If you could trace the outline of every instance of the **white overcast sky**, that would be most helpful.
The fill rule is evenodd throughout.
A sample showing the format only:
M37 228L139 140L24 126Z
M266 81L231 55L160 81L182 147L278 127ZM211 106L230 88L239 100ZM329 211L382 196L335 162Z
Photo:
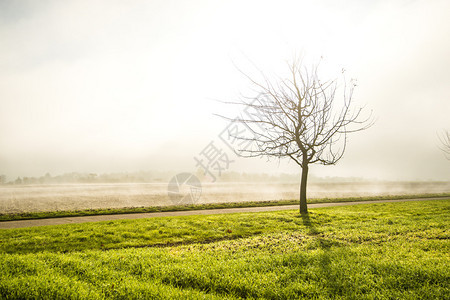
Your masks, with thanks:
M214 100L234 100L249 84L234 65L249 71L249 60L270 74L282 71L285 62L298 52L313 61L323 56L323 65L327 72L345 67L348 76L359 79L354 99L376 115L376 124L368 130L351 136L345 156L336 166L310 168L316 176L360 176L368 178L409 180L414 179L450 180L450 163L439 149L438 133L450 127L450 1L325 1L166 1L95 1L19 1L1 0L0 5L0 174L11 176L38 176L48 172L55 174L70 172L107 172L147 170L195 171L194 157L211 141L224 148L217 136L227 124L212 114L235 114L234 108L227 107ZM293 164L234 158L229 170L252 172L300 172Z

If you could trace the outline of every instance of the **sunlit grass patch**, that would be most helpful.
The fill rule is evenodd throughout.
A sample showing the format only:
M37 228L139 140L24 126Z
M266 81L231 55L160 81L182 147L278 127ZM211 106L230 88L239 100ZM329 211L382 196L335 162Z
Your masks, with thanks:
M308 217L300 217L297 211L287 211L245 214L218 215L119 221L0 231L2 245L0 257L0 298L25 299L39 298L140 299L158 298L211 299L240 299L244 298L293 299L299 298L336 299L447 299L450 291L450 272L448 267L450 248L448 232L450 201L434 201L382 204L314 209Z

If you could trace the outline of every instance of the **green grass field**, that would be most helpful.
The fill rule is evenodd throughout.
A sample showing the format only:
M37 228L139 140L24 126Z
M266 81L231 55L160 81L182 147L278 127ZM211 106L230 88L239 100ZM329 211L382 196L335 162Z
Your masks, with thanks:
M370 204L340 207L312 209L308 217L300 217L297 210L273 212L199 216L173 217L115 221L18 229L0 230L0 298L17 299L236 299L244 298L295 299L301 298L324 299L450 299L450 245L449 240L450 200L432 200L420 202Z

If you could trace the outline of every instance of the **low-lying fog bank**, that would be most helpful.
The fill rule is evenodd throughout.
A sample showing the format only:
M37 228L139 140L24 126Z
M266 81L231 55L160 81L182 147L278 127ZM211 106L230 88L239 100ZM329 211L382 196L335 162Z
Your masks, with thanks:
M150 206L160 206L177 204L174 199L168 196L168 183L116 183L114 184L72 184L50 185L6 185L0 186L0 213L12 213L38 211L69 210L110 208ZM208 203L289 199L297 199L299 194L299 186L295 183L242 182L238 183L203 183L201 189L189 186L181 186L179 190L179 197L177 201L183 196L191 194L196 203ZM450 192L450 182L335 182L331 183L319 182L308 184L308 198L327 198L411 194L436 193ZM181 203L189 204L190 198L186 197Z

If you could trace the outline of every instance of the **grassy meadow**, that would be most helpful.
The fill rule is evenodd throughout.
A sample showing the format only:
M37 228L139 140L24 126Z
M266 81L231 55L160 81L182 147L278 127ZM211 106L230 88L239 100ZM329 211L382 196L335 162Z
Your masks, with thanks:
M308 217L301 217L296 210L256 213L155 218L16 229L0 230L0 298L9 299L246 299L296 299L301 298L324 299L450 299L450 245L449 240L450 200L430 200L421 202L386 203L312 209Z

